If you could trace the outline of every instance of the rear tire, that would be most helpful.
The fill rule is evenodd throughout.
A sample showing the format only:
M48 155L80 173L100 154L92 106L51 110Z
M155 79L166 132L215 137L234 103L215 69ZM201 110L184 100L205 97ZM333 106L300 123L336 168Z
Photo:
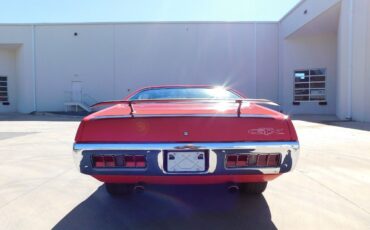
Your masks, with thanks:
M241 193L248 194L256 195L261 194L264 192L267 186L267 182L255 182L253 183L245 183L239 184L239 189Z
M132 184L128 184L110 183L105 183L105 186L106 190L110 195L115 196L124 195L128 195L132 193L134 189L134 185Z

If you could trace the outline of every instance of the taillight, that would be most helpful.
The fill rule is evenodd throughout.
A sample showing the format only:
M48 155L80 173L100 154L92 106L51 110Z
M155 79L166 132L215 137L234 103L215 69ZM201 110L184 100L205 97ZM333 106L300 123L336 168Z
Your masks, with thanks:
M135 158L135 167L141 168L145 168L146 166L146 160L145 156L141 155L136 155Z
M227 154L225 160L225 164L227 168L235 168L254 167L278 167L280 164L280 154L274 154L276 153L272 154Z
M228 155L226 165L226 167L231 167L229 168L233 167L236 167L237 159L238 156L236 155Z
M115 156L104 156L105 163L105 167L115 167L116 165L116 161Z
M92 158L92 163L93 167L98 168L145 168L147 164L145 155L93 155Z
M280 154L270 154L269 156L268 154L267 165L267 166L272 167L278 166L280 163Z
M124 156L124 167L133 168L145 168L146 166L146 159L144 155L128 155Z
M124 156L124 163L123 161L124 167L132 168L135 167L135 163L134 156L130 156L132 155L128 156Z
M236 167L244 167L248 166L248 155L238 155L237 158Z
M267 166L267 157L269 156L265 155L258 155L257 158L257 166L263 166L261 167L266 166Z
M93 159L93 166L96 167L105 167L105 165L104 156L93 156L92 161Z

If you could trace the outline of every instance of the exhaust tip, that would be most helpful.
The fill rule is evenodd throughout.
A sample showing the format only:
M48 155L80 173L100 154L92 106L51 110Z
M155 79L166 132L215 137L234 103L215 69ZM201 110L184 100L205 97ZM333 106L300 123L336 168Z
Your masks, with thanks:
M134 187L134 191L139 192L143 192L145 189L144 185L135 185Z
M238 192L239 190L239 186L234 184L233 185L229 185L228 188L227 188L229 192L234 193Z

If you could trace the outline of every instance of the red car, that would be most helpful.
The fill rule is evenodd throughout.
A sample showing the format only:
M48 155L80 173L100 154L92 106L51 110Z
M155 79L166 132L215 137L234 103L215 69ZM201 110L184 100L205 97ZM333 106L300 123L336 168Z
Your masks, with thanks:
M247 99L235 90L209 86L160 86L140 89L123 100L97 103L96 106L110 106L84 118L79 126L75 139L74 154L81 172L92 176L105 184L107 191L113 195L129 193L135 189L142 189L145 184L208 184L225 183L232 189L251 194L258 194L264 191L269 181L293 169L297 161L299 150L299 144L296 132L291 121L287 116L261 105L275 103L261 99Z

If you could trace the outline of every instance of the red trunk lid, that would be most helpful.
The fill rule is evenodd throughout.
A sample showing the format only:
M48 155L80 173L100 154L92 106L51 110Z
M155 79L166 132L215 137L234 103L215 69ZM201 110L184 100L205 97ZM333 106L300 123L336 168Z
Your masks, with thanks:
M253 104L244 103L241 108L241 117L237 117L238 103L201 103L197 104L191 103L149 103L147 104L133 104L133 118L130 115L131 110L128 105L123 104L119 104L90 115L83 120L76 136L76 142L99 142L103 143L126 142L225 142L248 141L285 141L296 140L295 132L291 125L289 120L282 114L264 107Z

